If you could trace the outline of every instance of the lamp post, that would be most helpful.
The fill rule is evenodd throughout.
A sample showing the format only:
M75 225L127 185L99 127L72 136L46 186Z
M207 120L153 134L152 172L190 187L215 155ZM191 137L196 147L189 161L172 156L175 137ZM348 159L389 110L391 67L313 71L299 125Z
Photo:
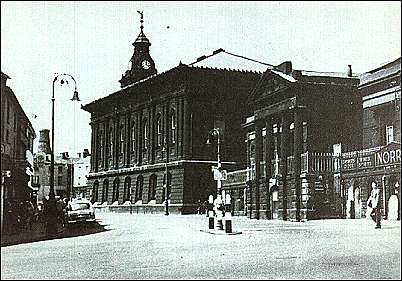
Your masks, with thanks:
M224 201L225 199L223 195L222 197L221 175L217 178L217 197L214 202L215 208L216 208L217 228L219 230L223 230L223 218L224 214L223 210L225 202ZM209 132L209 135L206 144L209 145L211 144L209 136L212 135L212 136L216 136L217 140L217 168L220 174L221 170L220 149L220 133L219 129L215 128Z
M169 213L168 207L169 209L168 202L169 197L168 192L169 185L168 168L168 164L169 158L168 160L169 155L167 147L167 142L166 137L162 151L165 151L166 155L165 170L165 214L166 216L170 214Z
M221 169L220 150L220 134L219 129L214 128L208 133L210 134L217 137L217 165L219 172ZM217 193L220 197L222 194L221 181L219 178L217 181ZM208 137L206 144L209 145L211 144L210 138Z
M50 179L50 185L48 206L47 215L47 233L51 235L55 234L57 230L56 223L57 225L56 208L56 203L54 185L54 107L55 97L54 93L55 83L60 77L61 86L65 83L68 84L68 80L69 78L73 80L75 84L75 88L73 98L70 100L75 101L80 101L79 97L78 99L77 84L75 78L69 74L64 73L62 74L56 74L53 80L52 89L52 125L51 129L52 133L51 138L52 136L51 145L51 156Z

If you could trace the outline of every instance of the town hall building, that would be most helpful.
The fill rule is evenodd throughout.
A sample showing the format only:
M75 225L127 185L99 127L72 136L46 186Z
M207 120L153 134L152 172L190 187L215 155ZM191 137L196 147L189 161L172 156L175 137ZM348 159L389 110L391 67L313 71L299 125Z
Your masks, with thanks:
M159 74L150 53L151 43L144 33L142 16L140 33L133 44L134 48L130 69L125 72L120 79L121 89L109 95L85 105L83 109L91 114L92 137L91 142L91 167L87 183L93 187L92 198L96 205L106 206L111 210L126 210L129 205L131 211L144 213L165 212L167 199L169 211L183 214L196 212L199 202L204 202L210 194L216 194L216 182L213 178L212 167L217 165L216 143L210 147L205 144L211 129L220 128L222 135L220 152L224 167L233 170L245 166L246 152L241 125L246 116L252 113L247 104L247 95L261 77L260 72L192 66L181 63L177 66Z

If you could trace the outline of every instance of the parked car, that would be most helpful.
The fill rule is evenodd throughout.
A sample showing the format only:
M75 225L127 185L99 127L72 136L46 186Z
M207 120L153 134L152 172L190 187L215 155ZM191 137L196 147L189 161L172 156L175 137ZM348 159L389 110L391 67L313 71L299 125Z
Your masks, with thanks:
M77 199L79 200L74 200L69 202L67 208L67 223L86 222L95 221L95 213L91 203L89 200Z

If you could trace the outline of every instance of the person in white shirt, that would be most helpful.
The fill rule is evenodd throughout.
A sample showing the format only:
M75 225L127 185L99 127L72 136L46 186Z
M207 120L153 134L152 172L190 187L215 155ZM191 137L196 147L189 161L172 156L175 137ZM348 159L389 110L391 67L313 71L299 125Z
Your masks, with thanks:
M381 228L381 192L379 187L378 187L376 182L372 182L372 189L371 194L367 202L367 206L373 209L370 215L372 219L376 222L376 224L375 228L377 229Z

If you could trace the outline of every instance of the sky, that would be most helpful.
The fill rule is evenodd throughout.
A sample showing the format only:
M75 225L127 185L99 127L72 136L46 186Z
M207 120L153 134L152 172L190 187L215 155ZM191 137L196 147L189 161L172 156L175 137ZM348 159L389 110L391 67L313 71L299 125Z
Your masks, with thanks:
M295 69L322 71L347 72L347 65L351 64L354 72L363 73L401 56L401 2L259 2L203 2L144 2L136 1L114 2L49 1L43 2L1 1L1 70L12 78L8 82L37 132L34 151L38 148L39 130L51 128L51 107L52 83L55 73L68 73L75 78L81 102L70 102L74 91L74 83L55 85L55 153L68 151L73 155L90 146L90 115L79 107L121 89L118 81L127 68L133 51L132 44L139 33L139 15L136 10L144 11L144 32L151 42L150 53L154 60L159 73L176 66L181 62L187 64L195 61L199 56L212 54L214 50L222 48L229 52L274 65L290 60ZM241 60L226 55L213 57L199 64L214 66L264 71L266 66Z

